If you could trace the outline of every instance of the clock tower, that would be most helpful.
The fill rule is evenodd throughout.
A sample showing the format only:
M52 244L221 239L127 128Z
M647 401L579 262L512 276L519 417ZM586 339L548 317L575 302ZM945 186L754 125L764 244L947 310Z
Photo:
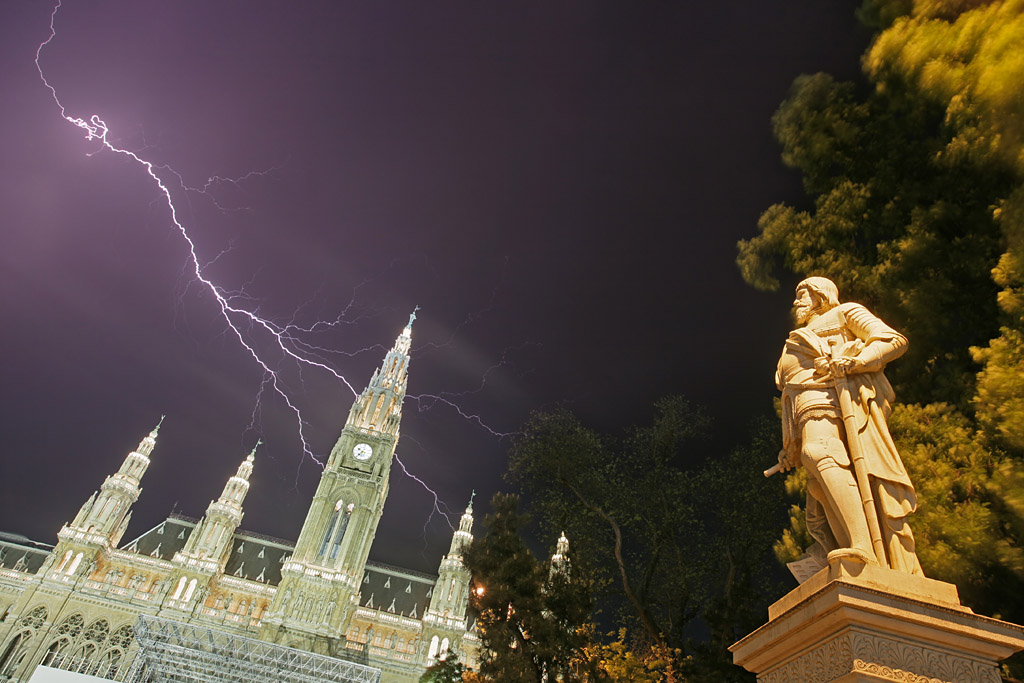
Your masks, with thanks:
M344 648L344 639L357 601L365 564L387 496L392 459L398 441L402 402L406 392L412 324L416 316L415 312L367 386L353 404L344 427L331 452L293 552L283 561L281 581L269 610L262 620L261 635L263 639L332 656Z

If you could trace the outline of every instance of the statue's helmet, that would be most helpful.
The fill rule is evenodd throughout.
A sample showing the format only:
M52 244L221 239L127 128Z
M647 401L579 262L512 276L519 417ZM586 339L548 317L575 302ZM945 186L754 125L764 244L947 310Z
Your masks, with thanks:
M813 294L818 299L820 307L827 310L839 305L839 298L838 289L834 282L829 279L824 277L814 276L801 281L796 288L798 292L803 287Z

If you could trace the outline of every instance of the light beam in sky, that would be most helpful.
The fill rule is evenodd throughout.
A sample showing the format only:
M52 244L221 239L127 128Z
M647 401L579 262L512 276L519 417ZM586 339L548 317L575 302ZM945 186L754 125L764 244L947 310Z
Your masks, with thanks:
M62 119L84 132L86 140L98 143L99 147L88 155L105 150L124 157L140 167L152 180L169 212L171 222L188 246L188 257L182 272L190 275L189 287L195 282L213 296L225 326L225 334L234 337L263 373L249 427L258 431L263 395L267 389L278 395L293 415L304 456L323 468L324 464L312 451L304 432L306 423L299 408L292 399L262 346L267 343L283 357L294 362L300 373L304 367L316 368L328 373L348 388L355 397L359 393L347 379L328 364L324 357L342 352L317 346L303 338L303 334L351 322L343 319L353 302L334 320L319 321L309 326L298 326L295 321L298 311L288 323L281 324L260 315L258 304L245 292L245 286L234 290L227 289L213 282L205 273L230 247L205 263L200 260L195 243L179 214L171 189L164 178L172 176L182 192L199 192L211 198L218 209L226 211L208 192L214 185L224 183L236 184L255 175L266 175L278 168L251 172L236 180L212 175L202 188L189 187L177 171L144 158L137 152L116 145L110 140L110 128L97 113L84 118L69 114L55 88L46 77L40 61L44 50L56 37L56 19L63 0L57 0L50 15L50 35L36 48L35 63L40 80L49 91ZM457 394L408 396L420 404L421 412L437 402L451 407L462 417L475 423L496 437L508 436L487 426L478 415L470 414L448 398ZM437 494L421 479L412 474L396 455L395 460L407 476L422 485L433 497L433 509L451 523ZM354 355L368 349L346 354Z

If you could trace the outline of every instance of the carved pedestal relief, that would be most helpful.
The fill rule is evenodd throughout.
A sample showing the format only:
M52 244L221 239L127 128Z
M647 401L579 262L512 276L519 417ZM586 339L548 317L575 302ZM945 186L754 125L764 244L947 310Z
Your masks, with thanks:
M966 681L981 683L1000 683L1001 679L995 666L927 648L920 644L901 642L859 632L848 632L804 654L785 665L759 678L762 683L786 683L797 681L808 683L827 683L852 672L861 672L883 680L910 683L960 683Z

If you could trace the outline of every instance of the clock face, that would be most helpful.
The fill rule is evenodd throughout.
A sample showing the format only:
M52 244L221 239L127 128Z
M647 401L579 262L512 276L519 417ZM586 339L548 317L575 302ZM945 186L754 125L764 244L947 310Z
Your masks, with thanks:
M370 458L373 452L372 448L369 444L361 443L355 446L353 450L353 455L357 460L364 461Z

